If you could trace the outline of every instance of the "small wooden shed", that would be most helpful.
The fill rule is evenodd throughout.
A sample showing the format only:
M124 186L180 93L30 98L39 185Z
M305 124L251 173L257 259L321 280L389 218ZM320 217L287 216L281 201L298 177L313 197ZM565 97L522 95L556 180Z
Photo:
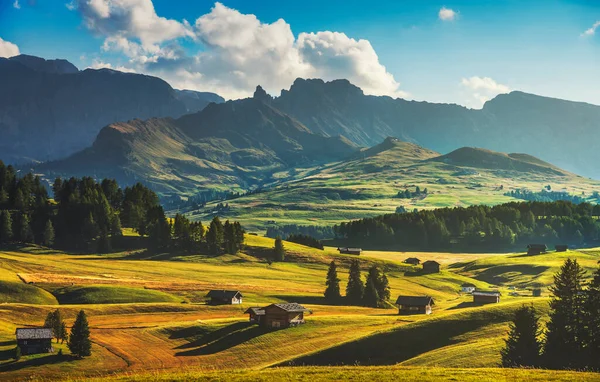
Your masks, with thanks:
M434 301L432 297L428 296L399 296L396 301L396 305L398 306L399 310L399 314L403 315L414 314L432 314L432 306L434 305Z
M304 312L309 312L311 311L297 303L279 303L277 304L272 304L263 308L264 312L264 318L258 323L268 328L286 328L296 326L305 323L304 316Z
M461 291L464 293L471 293L475 291L476 290L476 286L474 284L470 283L463 283L461 286Z
M404 263L412 265L419 265L421 261L418 258L414 257L410 257L406 259L405 258Z
M359 255L361 254L362 250L361 248L341 247L340 247L336 250L338 250L340 254L344 254Z
M427 260L429 261L426 261L422 264L424 273L439 273L441 265L437 262L432 260Z
M498 303L500 300L501 293L498 291L474 291L472 294L474 303L479 304Z
M562 244L559 244L555 245L555 251L558 252L564 252L568 251L568 245Z
M548 248L545 244L529 244L527 247L527 254L530 255L538 255L546 252Z
M265 311L263 308L257 307L250 307L243 313L248 314L249 314L249 322L255 324L261 325L263 320L265 316Z
M15 333L16 335L17 345L20 349L22 355L45 353L53 352L52 342L53 332L51 328L43 328L39 327L37 328L17 328Z
M235 304L242 304L242 295L240 291L222 290L211 290L205 297L210 298L209 303L212 305Z

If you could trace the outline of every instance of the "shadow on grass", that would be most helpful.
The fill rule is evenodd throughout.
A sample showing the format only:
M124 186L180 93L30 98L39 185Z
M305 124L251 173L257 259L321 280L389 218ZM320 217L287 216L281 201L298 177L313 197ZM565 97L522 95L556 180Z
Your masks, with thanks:
M455 306L448 308L448 310L461 309L477 307L480 307L485 305L494 304L492 303L477 303L470 301L466 302L462 302Z
M0 365L0 373L3 372L20 370L26 368L38 366L43 366L68 362L72 362L77 360L77 358L69 355L48 354L50 355L38 357L28 359L28 356L23 356L20 362L14 361Z
M432 275L440 273L441 272L437 272L425 271L421 269L422 270L414 270L408 271L404 273L404 276L409 277L414 277L428 275Z
M182 351L176 353L177 356L193 356L213 354L218 353L246 342L269 332L267 329L245 322L240 323L236 323L212 332L208 332L200 338L189 343L178 347L175 349L190 349ZM183 329L184 332L189 329ZM177 338L172 335L171 338ZM179 333L180 335L186 333ZM176 332L174 335L178 335Z

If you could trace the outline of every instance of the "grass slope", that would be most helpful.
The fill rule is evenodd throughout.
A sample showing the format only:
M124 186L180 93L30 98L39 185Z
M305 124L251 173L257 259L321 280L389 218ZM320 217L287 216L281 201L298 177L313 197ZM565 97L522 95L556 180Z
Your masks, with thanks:
M130 287L93 285L91 286L77 286L61 288L53 292L60 304L111 304L134 303L149 303L178 302L182 300L174 296L160 291L150 290L139 288L132 288Z

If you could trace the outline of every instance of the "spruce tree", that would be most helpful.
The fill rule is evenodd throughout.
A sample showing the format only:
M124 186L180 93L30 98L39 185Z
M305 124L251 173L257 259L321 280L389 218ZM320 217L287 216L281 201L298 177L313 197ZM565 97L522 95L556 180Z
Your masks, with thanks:
M47 247L51 247L54 244L55 236L54 228L51 221L47 220L44 230L43 235L43 240L42 244Z
M24 243L32 243L34 240L33 234L30 223L29 216L22 212L18 220L18 230L19 240Z
M582 347L584 337L583 326L583 282L584 272L576 260L567 259L558 273L554 275L554 284L551 290L553 297L550 303L550 310L543 355L546 366L553 368L579 368L585 358Z
M359 305L362 301L364 293L364 286L363 282L361 278L360 265L358 260L352 260L349 271L349 277L348 282L346 288L346 297L351 304Z
M0 243L5 243L11 241L13 238L12 221L10 212L6 210L2 210L4 211L0 211Z
M503 367L534 367L539 365L540 358L541 344L538 338L540 334L539 316L537 315L533 306L524 306L516 310L513 320L509 325L509 335L505 342L505 348L501 350L502 364Z
M366 306L375 308L380 306L380 298L375 284L375 280L368 276L364 292L363 299L363 304Z
M326 300L330 302L337 302L341 300L340 288L339 284L340 280L337 273L337 267L335 261L331 261L327 274L326 287L324 294Z
M592 279L585 294L585 317L584 321L586 330L586 337L585 339L587 366L597 371L600 370L600 266L594 274Z
M61 312L58 308L56 310L48 313L44 323L44 327L53 329L52 330L57 342L66 339L67 335L66 330L66 325L62 318Z
M91 355L91 342L89 337L90 335L89 327L86 315L84 311L80 310L71 330L67 344L71 353L80 358Z
M275 240L274 245L274 249L273 247L275 261L279 261L280 262L285 260L285 250L282 239L278 236Z
M220 253L222 249L224 239L223 226L218 216L215 216L211 222L208 231L206 235L206 239L210 255L216 255Z

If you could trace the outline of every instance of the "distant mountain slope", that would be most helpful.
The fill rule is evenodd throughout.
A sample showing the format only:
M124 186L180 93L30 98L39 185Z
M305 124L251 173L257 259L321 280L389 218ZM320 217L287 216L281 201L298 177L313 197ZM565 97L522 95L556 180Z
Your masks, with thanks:
M326 135L342 135L356 143L365 146L375 145L387 137L392 136L444 153L466 146L482 147L503 152L524 152L554 163L570 171L600 178L600 169L594 164L600 160L600 152L590 143L600 139L600 107L588 104L554 99L516 91L509 94L503 94L486 103L482 110L475 110L452 104L438 104L364 95L362 90L345 80L326 82L316 79L297 79L289 90L282 90L281 96L273 99L272 103L275 107L296 118L314 132Z
M61 158L89 146L102 127L110 123L135 118L166 117L178 117L189 112L201 110L210 102L223 102L222 98L213 94L188 91L176 91L164 81L158 78L138 74L126 73L105 69L80 71L66 60L46 60L37 57L21 55L8 59L0 58L0 138L0 150L3 161L19 163Z
M440 162L457 166L470 167L494 170L502 170L524 172L536 172L557 175L566 175L564 171L548 163L526 154L506 154L484 149L468 147L464 147L442 156L430 160Z
M111 124L102 129L92 146L63 160L40 165L35 170L51 177L58 175L93 175L99 178L112 177L125 184L140 180L150 185L157 191L163 193L192 194L199 188L221 189L225 191L246 189L263 184L275 171L337 160L350 156L359 149L345 138L316 136L299 122L257 99L245 99L221 104L211 104L200 112L183 116L176 120L169 118L153 118L145 121L137 120Z

